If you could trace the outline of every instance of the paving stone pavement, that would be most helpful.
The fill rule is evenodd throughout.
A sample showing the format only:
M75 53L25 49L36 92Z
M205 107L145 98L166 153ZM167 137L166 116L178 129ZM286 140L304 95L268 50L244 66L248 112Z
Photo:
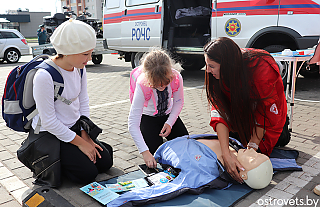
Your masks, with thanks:
M306 79L299 77L297 83L297 90L295 98L299 99L295 104L294 110L292 140L287 146L299 150L300 154L297 163L303 167L303 172L280 172L275 174L270 185L263 190L256 190L236 203L236 207L259 206L320 206L313 203L320 200L312 191L315 185L320 183L320 102L320 80L314 79ZM97 176L96 181L100 181L133 171L138 170L137 165L143 163L142 157L137 150L127 128L127 121L130 105L128 94L129 83L130 63L118 60L116 55L104 55L104 59L101 65L88 64L87 68L88 82L88 89L90 101L91 119L104 130L99 139L112 145L114 150L114 166L108 171ZM26 133L19 133L7 128L1 118L0 123L0 207L11 206L21 206L22 199L37 187L32 184L33 179L30 170L20 163L16 156L16 151L26 137ZM210 111L203 86L204 80L204 70L199 71L183 71L184 84L185 104L180 116L187 128L190 134L215 133L209 125ZM79 190L81 186L64 179L63 186L55 190L59 194L69 201L72 205L77 206L95 207L101 205ZM0 88L4 88L6 78L11 69L17 64L0 64ZM23 56L19 64L30 61L32 56ZM289 199L296 202L285 205L284 199ZM308 205L312 201L312 205Z

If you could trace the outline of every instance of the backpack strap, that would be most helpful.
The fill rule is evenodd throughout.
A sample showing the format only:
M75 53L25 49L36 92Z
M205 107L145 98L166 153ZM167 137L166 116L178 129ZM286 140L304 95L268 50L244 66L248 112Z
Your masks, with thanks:
M172 93L172 94L177 91L178 91L178 90L180 86L179 74L176 70L172 69L172 71L174 75L174 77L170 84L171 85Z
M49 72L53 80L54 88L54 101L59 100L68 105L70 105L78 96L75 98L71 100L65 98L60 95L62 94L64 87L64 82L62 74L59 68L51 59L47 59L34 68L39 69L44 69ZM34 111L30 113L27 117L28 120L31 120L34 116L38 114L38 110L36 108ZM35 130L34 131L35 134L38 134L40 130L41 123L40 116ZM79 74L82 79L83 73L83 69L78 69Z
M158 112L156 103L154 93L152 88L146 86L142 83L139 83L138 81L138 83L140 86L144 95L145 99L144 106L146 107L148 106L148 102L151 98L152 99L155 110L155 113L152 115L156 115Z
M141 67L137 67L131 71L130 74L130 82L129 95L130 101L132 104L134 94L137 81L138 78L141 73L142 72Z
M69 100L61 96L62 92L64 88L64 81L61 72L59 68L53 61L49 59L50 60L46 60L41 64L37 67L44 69L49 72L52 77L54 86L54 97L56 102L57 99L68 105L72 104L72 100Z
M154 105L155 111L153 115L155 115L159 112L158 111L155 99L153 91L152 92L152 97L151 97Z
M157 104L155 98L152 88L145 86L144 83L145 79L144 74L141 74L141 71L138 79L136 80L141 87L145 98L144 106L147 107L148 103L149 100L152 99L155 110L154 114L152 115L156 115L158 112L157 108ZM180 86L179 74L176 70L172 69L174 76L173 80L170 83L170 84L172 91L172 97L174 92L178 91L178 90ZM140 77L140 74L142 75Z

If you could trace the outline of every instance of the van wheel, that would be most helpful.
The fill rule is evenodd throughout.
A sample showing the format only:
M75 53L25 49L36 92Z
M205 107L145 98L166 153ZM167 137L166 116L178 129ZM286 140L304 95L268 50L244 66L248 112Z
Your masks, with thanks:
M18 50L12 48L8 49L5 53L4 58L7 62L8 63L15 63L19 61L21 55L20 54Z
M92 62L95 64L100 64L101 63L103 58L102 55L103 54L98 54L100 55L93 55L92 58Z
M133 69L139 66L140 65L140 61L144 53L143 52L140 52L136 53L132 53L131 56L131 65Z
M196 58L188 57L190 58L184 58L182 61L181 65L183 69L191 71L190 70L196 71L194 70L201 70L205 65L204 57Z
M284 90L286 90L287 82L287 76L289 68L288 69L289 65L288 62L284 61L276 61L278 65L279 68L279 72L281 76L283 82L284 88ZM262 48L270 53L280 52L287 48L286 46L280 45L271 45L264 48ZM291 83L291 80L290 81Z

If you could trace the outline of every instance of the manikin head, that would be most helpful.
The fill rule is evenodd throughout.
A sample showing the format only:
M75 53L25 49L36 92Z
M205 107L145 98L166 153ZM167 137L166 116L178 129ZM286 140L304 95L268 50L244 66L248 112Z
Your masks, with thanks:
M240 149L238 152L237 158L240 163L245 169L245 171L241 171L240 174L241 177L248 186L254 189L260 189L264 188L270 184L273 174L273 168L270 160L266 155L259 153L257 153L254 149L250 148L252 149Z

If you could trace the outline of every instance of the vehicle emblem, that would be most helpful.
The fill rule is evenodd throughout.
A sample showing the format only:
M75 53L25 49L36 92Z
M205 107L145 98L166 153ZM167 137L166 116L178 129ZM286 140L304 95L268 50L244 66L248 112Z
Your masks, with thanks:
M234 37L238 35L240 33L241 29L241 25L239 20L235 18L232 18L228 20L225 25L225 31L228 36Z

